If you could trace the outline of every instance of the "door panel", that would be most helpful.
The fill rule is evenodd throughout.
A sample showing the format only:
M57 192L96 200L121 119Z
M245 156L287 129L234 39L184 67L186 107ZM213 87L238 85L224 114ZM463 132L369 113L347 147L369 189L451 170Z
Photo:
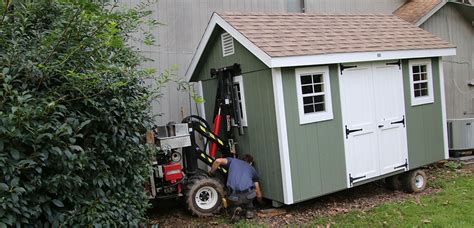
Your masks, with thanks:
M341 77L342 106L346 131L347 134L347 130L359 130L346 135L346 154L348 172L352 178L360 178L359 180L373 177L377 175L379 169L378 164L377 145L372 142L377 141L375 125L375 119L372 83L372 69L370 64L351 64L357 68L345 69Z
M342 110L344 126L346 135L345 144L346 162L348 173L352 179L352 183L396 171L401 168L394 169L405 163L407 156L407 148L406 131L403 123L394 123L404 119L405 114L402 72L398 65L387 65L385 61L376 63L346 64L354 67L344 69L340 77Z
M375 114L377 123L379 129L378 136L378 148L380 163L380 175L399 170L394 167L399 167L405 163L407 158L407 142L406 129L403 123L394 123L405 119L405 113L402 71L398 65L387 65L386 62L373 63L373 73L374 92L376 96L374 97L376 110Z

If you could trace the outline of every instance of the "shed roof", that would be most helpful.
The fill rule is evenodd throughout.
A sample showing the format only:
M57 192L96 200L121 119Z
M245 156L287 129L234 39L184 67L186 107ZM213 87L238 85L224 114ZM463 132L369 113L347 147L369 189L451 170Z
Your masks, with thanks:
M347 15L327 14L274 14L252 13L214 13L200 42L185 76L189 81L200 60L216 26L220 27L228 33L270 68L296 66L312 65L397 59L455 55L455 47L426 31L391 14L351 14Z
M343 53L404 50L450 48L454 46L428 32L410 24L391 14L342 15L320 14L253 14L225 13L219 15L232 26L271 57L281 57Z

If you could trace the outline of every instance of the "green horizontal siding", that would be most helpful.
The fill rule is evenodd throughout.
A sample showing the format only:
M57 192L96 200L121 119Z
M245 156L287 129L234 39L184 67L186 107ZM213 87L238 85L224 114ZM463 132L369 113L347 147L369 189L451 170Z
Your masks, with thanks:
M334 119L320 122L301 125L299 123L299 119L296 86L295 68L286 68L282 69L282 76L287 125L291 172L293 188L293 193L294 201L297 202L312 198L346 188L346 174L342 123L338 73L338 69L337 65L330 65L330 80L332 96L332 102Z
M210 78L210 69L228 66L237 63L241 64L243 75L243 80L247 114L247 121L248 127L244 128L244 135L240 136L235 132L237 143L238 141L237 149L240 154L247 153L251 154L254 158L256 162L256 168L260 176L262 190L265 198L271 199L276 201L283 202L282 177L278 144L276 120L273 91L271 70L245 48L235 40L235 54L223 58L220 35L223 31L219 28L215 30L203 56L192 78L195 81L202 81L205 103L204 102L206 116L209 123L212 123L217 85L217 80Z
M432 71L433 79L434 103L415 106L411 106L409 70L408 60L403 60L404 91L405 95L406 117L406 122L408 142L409 168L412 169L422 166L444 159L443 123L442 112L440 87L439 58L432 58Z

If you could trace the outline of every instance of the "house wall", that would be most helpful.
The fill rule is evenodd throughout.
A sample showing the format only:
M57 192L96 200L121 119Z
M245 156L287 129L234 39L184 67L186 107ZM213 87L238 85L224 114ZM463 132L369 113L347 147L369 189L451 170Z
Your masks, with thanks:
M433 92L434 90L434 103L415 106L411 106L409 71L408 60L402 60L402 66L404 81L406 124L408 143L409 167L410 169L414 169L444 159L443 123L442 113L440 77L439 70L439 58L432 58Z
M470 118L474 118L474 87L469 87L467 82L474 81L474 28L471 21L468 21L456 7L455 4L448 3L425 22L420 27L444 39L457 46L457 55L443 58L445 78L446 106L448 119Z
M159 0L157 4L150 6L150 9L154 11L153 17L164 24L153 31L159 46L150 46L138 45L138 47L146 57L155 60L144 65L144 67L155 67L160 73L176 64L177 68L175 74L177 78L183 78L209 20L213 12L258 12L279 13L288 12L288 5L294 0ZM320 12L327 13L331 12L336 13L390 13L403 4L405 0L305 0L306 12L311 13ZM184 117L192 113L196 113L195 106L190 104L190 99L187 92L177 90L177 86L170 82L163 91L163 97L153 105L153 114L162 114L156 117L156 124L165 124L171 121L179 122ZM131 7L145 0L117 0L124 7Z
M212 37L201 61L198 65L196 73L193 76L193 81L202 81L205 112L208 121L212 126L212 122L217 86L217 80L210 78L210 69L228 66L237 63L241 64L247 113L247 123L248 127L244 127L244 135L240 137L236 131L237 148L239 154L248 153L254 157L257 171L260 176L262 190L265 198L271 199L276 201L283 202L282 178L278 144L275 110L271 70L260 61L235 40L235 54L223 58L220 36L223 30L219 29L214 32ZM251 73L246 72L256 71Z
M344 139L342 123L342 116L339 87L338 70L338 65L330 65L330 81L332 97L332 103L334 119L332 120L300 125L299 120L296 86L295 68L282 68L282 76L288 139L291 173L293 188L293 194L294 202L297 202L312 198L346 188L346 173L344 149Z

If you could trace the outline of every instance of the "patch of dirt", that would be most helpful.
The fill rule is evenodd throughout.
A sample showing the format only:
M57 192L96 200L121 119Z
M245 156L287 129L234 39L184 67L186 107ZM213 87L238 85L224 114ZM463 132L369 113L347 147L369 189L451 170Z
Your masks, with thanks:
M264 205L255 205L259 211L258 217L253 220L252 223L275 227L291 224L307 224L322 216L332 216L343 213L346 213L352 210L367 211L381 204L389 202L400 202L410 200L420 203L420 197L424 195L430 195L442 191L441 189L430 186L422 193L414 194L409 194L399 191L393 191L386 188L383 180L380 180L349 189L341 191L300 203L280 208L270 216L264 212L273 210L266 210L271 208L269 201ZM211 226L230 227L229 220L230 215L225 211L211 218L199 218L191 216L184 208L181 204L176 201L159 201L149 213L149 217L152 222L164 227L187 226ZM428 167L425 171L430 179L428 183L442 176L450 176L457 173L472 173L472 169L456 170L451 170L443 168L443 163Z

